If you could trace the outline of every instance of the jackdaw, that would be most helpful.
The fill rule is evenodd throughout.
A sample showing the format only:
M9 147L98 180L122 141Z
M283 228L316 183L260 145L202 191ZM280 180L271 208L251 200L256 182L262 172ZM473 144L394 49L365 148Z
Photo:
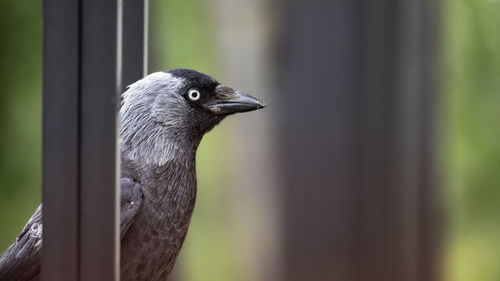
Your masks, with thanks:
M195 154L203 135L209 131L228 115L263 108L262 102L218 82L214 78L193 70L176 69L168 71L153 73L131 85L123 95L120 114L121 180L121 209L120 226L121 248L121 281L143 281L167 280L186 236L195 201L196 193ZM0 281L17 281L40 280L40 257L42 226L40 205L15 241L0 257Z

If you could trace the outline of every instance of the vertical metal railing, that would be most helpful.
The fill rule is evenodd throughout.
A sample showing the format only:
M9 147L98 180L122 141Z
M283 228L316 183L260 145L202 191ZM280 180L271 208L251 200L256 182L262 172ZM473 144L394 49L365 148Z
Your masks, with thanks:
M121 93L129 85L145 75L148 68L147 64L148 50L148 0L122 0L123 4L123 14L122 57L122 86Z
M53 280L78 280L79 258L78 254L79 244L79 91L79 66L80 60L79 46L80 4L78 0L45 0L43 8L44 19L43 62L43 121L42 152L43 161L42 176L43 224L42 278L46 281Z
M432 80L433 60L432 40L434 1L395 0L373 1L359 0L321 1L283 1L283 41L277 54L281 57L279 70L282 95L279 105L286 109L280 119L280 167L283 177L282 191L283 205L283 280L336 280L409 281L438 279L433 272L435 257L435 235L433 206L431 141L434 93Z
M122 28L122 1L78 0L44 0L44 23L43 112L43 224L42 279L46 281L70 280L91 281L119 279L119 217L118 198L119 156L117 116L122 76L132 79L142 78L144 64L134 64L138 60L144 61L144 47L129 54L128 45L124 44L122 49L122 31L129 43L138 41L140 46L144 46L144 33L130 32L130 23L137 24L144 30L144 9L137 15L128 10L130 3L144 8L144 0L125 0L124 13L129 15ZM122 65L128 69L126 73L121 70ZM138 73L135 78L131 73Z

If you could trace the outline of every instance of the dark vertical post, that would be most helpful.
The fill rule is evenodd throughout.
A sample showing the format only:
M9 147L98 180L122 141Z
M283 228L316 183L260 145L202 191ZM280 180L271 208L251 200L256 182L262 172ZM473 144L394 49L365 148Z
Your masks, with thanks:
M285 109L282 122L280 143L283 150L281 159L284 227L283 280L338 280L349 281L356 280L358 253L358 221L359 211L358 200L360 191L358 187L358 150L360 139L359 121L360 117L361 44L359 15L360 1L314 1L292 1L285 11L286 22L283 26L286 36L279 52L282 56L279 71L283 105Z
M78 280L79 258L78 254L79 246L79 174L80 98L80 36L79 32L80 18L80 0L45 0L43 6L44 29L43 52L43 163L42 189L43 209L43 239L42 264L43 280L48 281Z
M126 87L144 76L147 71L147 62L148 14L148 0L123 0L123 27L122 66L122 92L124 92Z
M119 65L120 13L121 1L79 0L45 0L44 5L44 72L43 149L43 218L44 227L43 238L42 278L47 281L68 280L93 281L118 279L119 254L117 169L119 161L117 141L117 116L120 73Z
M326 1L315 0L311 1L289 1L284 3L284 40L279 51L281 58L279 68L283 113L281 120L281 164L284 225L283 280L350 280L397 281L435 280L432 267L434 242L431 238L433 218L431 179L432 158L430 153L432 114L432 38L428 36L432 26L431 1L393 0L376 1L362 0L346 0Z
M363 47L362 133L361 162L361 221L361 279L380 280L437 280L434 270L437 252L436 237L440 230L434 225L438 216L434 199L439 193L433 188L432 173L433 159L431 154L434 94L434 85L433 81L435 68L433 47L435 23L435 5L432 1L387 0L376 2L365 1L362 10L364 22L362 27Z
M119 76L121 70L117 68L120 58L118 38L119 19L118 15L119 1L83 0L81 7L81 64L80 89L81 93L80 118L80 281L96 281L119 280L119 235L118 220L119 216L118 201L119 194L118 183L119 160L117 128L117 116L119 100L118 93L121 87Z

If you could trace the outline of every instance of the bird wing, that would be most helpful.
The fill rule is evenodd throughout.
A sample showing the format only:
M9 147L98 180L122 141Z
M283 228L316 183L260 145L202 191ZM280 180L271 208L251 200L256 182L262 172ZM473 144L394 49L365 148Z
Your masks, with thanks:
M142 204L143 194L142 189L139 182L137 182L129 178L123 178L120 180L121 192L121 202L120 225L120 237L123 238L125 234L134 220L134 218L140 208Z
M0 255L0 280L18 281L33 280L37 280L40 272L40 262L39 258L40 254L42 237L42 213L41 211L42 205L40 205L30 219L15 241L5 252Z
M36 210L13 244L4 252L0 256L0 281L30 281L39 280L40 266L40 252L42 244L42 204ZM121 236L122 238L133 222L135 216L140 208L142 203L143 193L140 184L128 178L123 178L120 180L121 194L121 204L120 227Z

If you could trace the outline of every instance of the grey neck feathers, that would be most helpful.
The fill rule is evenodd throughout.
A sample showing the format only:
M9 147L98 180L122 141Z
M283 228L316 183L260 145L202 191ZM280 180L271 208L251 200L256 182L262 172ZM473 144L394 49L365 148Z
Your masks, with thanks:
M153 125L147 124L140 127L133 133L125 129L121 130L121 152L123 157L136 163L142 166L153 165L162 166L170 162L184 161L188 159L190 160L194 158L199 141L195 141L182 139L180 134L173 134L166 128L158 124Z
M120 112L120 136L122 157L135 162L140 165L156 165L161 166L173 161L186 161L186 159L193 159L198 145L202 137L192 133L186 125L187 110L182 96L175 94L182 82L166 73L154 73L130 86L128 90L123 94L123 100Z

